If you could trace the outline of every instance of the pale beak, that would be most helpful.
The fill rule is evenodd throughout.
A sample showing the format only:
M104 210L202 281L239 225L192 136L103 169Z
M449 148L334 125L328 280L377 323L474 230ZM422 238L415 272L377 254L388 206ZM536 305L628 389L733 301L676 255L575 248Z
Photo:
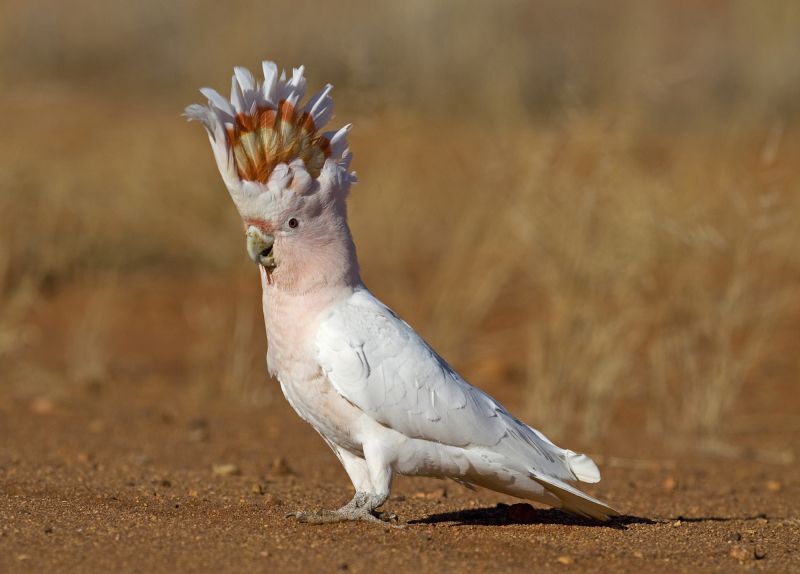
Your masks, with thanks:
M254 262L264 267L268 270L273 270L276 266L273 252L274 238L273 236L262 232L254 226L250 226L246 232L247 242L246 241L248 255Z

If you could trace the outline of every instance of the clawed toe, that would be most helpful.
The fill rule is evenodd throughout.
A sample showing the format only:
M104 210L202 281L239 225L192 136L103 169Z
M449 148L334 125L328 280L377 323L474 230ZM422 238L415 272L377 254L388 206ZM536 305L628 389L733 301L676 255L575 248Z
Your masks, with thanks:
M319 521L325 515L325 511L317 512L297 511L285 514L285 518L296 518L298 522L306 523Z
M396 513L386 512L377 513L377 517L384 522L399 522L399 517Z

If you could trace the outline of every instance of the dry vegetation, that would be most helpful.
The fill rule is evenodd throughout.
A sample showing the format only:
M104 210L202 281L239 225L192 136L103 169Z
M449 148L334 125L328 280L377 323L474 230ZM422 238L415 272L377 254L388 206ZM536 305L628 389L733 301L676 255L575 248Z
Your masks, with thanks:
M233 285L251 285L239 228L199 128L182 123L181 107L198 99L196 85L224 87L231 64L255 64L262 55L288 66L303 61L315 86L328 79L337 84L340 121L354 121L355 166L362 182L352 193L351 218L367 283L479 383L505 376L528 388L526 404L512 407L556 436L570 430L594 437L605 433L619 412L633 413L657 437L719 436L744 387L796 376L785 359L800 323L798 288L800 277L800 141L797 120L800 11L795 3L665 3L656 9L633 1L606 6L556 2L485 4L409 2L378 11L357 0L334 6L308 2L245 7L222 20L214 3L11 2L0 8L4 123L0 154L0 376L18 388L39 387L43 367L33 368L36 347L48 346L49 334L33 331L29 320L41 301L75 284L86 294L69 323L63 368L71 381L103 380L115 368L107 342L118 312L114 295L133 277L149 276L155 289L168 275L187 279L223 273ZM185 312L187 383L205 392L235 393L250 402L269 400L260 386L264 340L253 290L245 301L216 297Z

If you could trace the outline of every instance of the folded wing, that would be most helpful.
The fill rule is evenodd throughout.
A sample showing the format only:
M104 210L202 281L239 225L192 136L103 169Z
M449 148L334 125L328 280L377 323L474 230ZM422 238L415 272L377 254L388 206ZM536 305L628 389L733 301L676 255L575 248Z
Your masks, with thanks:
M365 290L357 290L348 301L336 307L322 322L316 338L318 360L338 393L379 422L407 436L463 448L488 448L536 474L570 480L597 481L599 477L596 467L587 457L557 447L538 432L516 419L489 395L470 385L455 372L403 321ZM571 458L582 471L571 469Z

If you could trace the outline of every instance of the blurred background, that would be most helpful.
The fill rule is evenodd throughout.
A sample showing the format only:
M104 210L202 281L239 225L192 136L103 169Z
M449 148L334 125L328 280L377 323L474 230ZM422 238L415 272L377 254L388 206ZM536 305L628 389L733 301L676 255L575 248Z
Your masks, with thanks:
M151 382L197 398L268 410L284 398L267 377L257 272L247 260L239 220L218 175L203 130L180 117L185 105L202 101L201 85L227 91L234 64L258 69L263 58L287 68L305 63L311 91L331 81L337 105L333 126L354 122L351 144L360 181L351 194L350 216L366 284L413 325L473 382L506 401L511 410L556 438L573 435L593 444L636 437L670 448L744 449L769 444L775 457L793 457L789 438L800 431L800 224L800 3L790 0L763 3L716 0L656 2L502 1L312 2L108 1L4 0L0 5L0 106L0 393L29 400L34 413L65 396L90 396L111 387L132 393Z

